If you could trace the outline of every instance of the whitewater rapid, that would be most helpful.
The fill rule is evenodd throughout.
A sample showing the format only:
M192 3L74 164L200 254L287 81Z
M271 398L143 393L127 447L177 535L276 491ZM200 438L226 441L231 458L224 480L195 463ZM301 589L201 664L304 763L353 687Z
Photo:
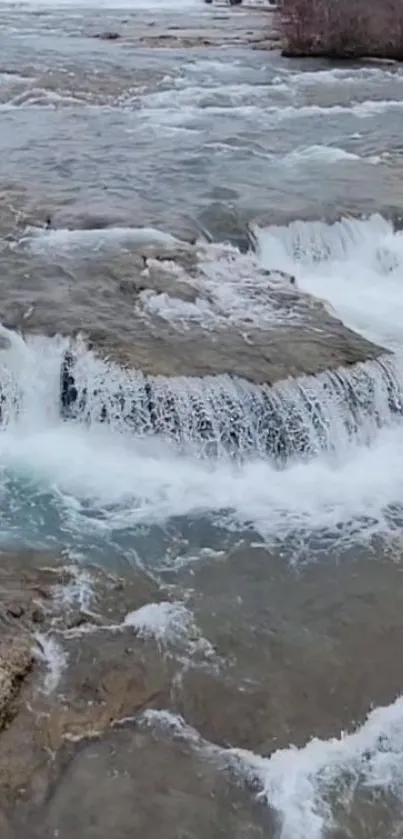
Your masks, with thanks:
M326 301L345 323L369 338L399 352L403 345L403 302L401 276L403 260L403 230L394 230L393 223L376 214L366 219L359 220L346 218L331 225L320 221L307 223L297 220L286 227L272 227L258 231L261 258L267 269L282 264L283 270L295 273L299 287Z
M0 371L3 393L3 430L0 440L3 498L12 492L13 503L1 513L5 533L19 527L25 516L42 533L17 486L27 486L40 505L49 492L59 520L59 539L66 529L77 537L80 527L106 535L147 524L161 526L171 519L207 517L215 525L250 531L266 541L298 534L308 543L312 532L331 534L344 545L351 539L369 540L376 534L396 536L401 526L403 511L403 481L402 364L399 352L399 274L402 266L401 233L376 215L367 220L345 220L334 225L296 222L285 228L257 229L258 251L264 265L295 273L299 285L320 297L351 325L398 351L380 366L377 361L338 376L331 374L269 390L273 414L266 414L266 421L287 428L289 461L280 469L265 453L265 426L256 425L250 412L260 406L260 389L235 385L228 379L155 381L156 405L167 404L160 420L161 434L155 437L141 421L142 379L100 362L82 345L76 372L78 388L87 393L87 410L81 421L66 424L60 418L60 369L66 340L12 337L10 348L1 350ZM236 404L241 459L229 459L219 442L234 421L228 413L228 404ZM216 456L212 460L203 453L203 433L197 430L193 409L197 403L209 419ZM119 404L134 399L137 426L126 426ZM179 451L170 439L172 404L183 441ZM107 424L101 422L100 403L109 405ZM291 431L299 414L300 426Z

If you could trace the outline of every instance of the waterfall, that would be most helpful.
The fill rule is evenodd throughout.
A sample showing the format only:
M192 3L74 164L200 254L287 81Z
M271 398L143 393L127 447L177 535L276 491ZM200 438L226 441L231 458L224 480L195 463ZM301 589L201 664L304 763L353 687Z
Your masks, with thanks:
M181 449L195 449L203 456L230 456L270 457L281 464L293 457L312 456L320 452L339 452L352 443L368 444L381 426L391 425L403 411L403 384L398 363L389 357L321 374L285 380L273 386L257 386L243 379L226 375L199 377L152 377L135 370L127 371L110 362L99 359L80 342L67 348L67 342L60 339L30 338L25 342L18 336L11 335L9 348L1 350L0 362L1 416L3 425L29 423L37 426L57 420L88 425L107 424L117 431L132 431L137 437L160 436Z

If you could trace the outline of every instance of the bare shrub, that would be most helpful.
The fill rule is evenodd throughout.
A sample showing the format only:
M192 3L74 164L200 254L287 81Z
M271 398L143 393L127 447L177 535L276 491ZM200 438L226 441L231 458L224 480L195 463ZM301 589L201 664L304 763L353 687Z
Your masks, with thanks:
M279 12L279 25L285 40L285 53L297 55L325 55L331 57L356 57L371 56L403 60L403 0L281 0Z

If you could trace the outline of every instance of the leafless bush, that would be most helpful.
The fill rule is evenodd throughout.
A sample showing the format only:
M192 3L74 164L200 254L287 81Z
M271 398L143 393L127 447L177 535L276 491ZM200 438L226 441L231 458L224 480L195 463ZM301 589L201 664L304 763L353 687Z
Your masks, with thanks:
M297 55L325 55L331 57L357 57L370 56L403 60L403 0L281 0L279 11L279 23L285 42L285 53Z

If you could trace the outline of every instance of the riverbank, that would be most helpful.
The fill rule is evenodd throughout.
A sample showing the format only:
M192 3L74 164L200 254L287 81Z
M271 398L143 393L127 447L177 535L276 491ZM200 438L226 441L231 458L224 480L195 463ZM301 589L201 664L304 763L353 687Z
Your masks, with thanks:
M336 6L327 0L320 0L316 3L306 0L284 0L277 14L277 22L285 43L283 54L290 57L324 58L335 61L350 61L374 59L399 62L403 62L403 13L400 0L392 0L387 9L375 0L357 0L352 4L345 0L341 0Z

